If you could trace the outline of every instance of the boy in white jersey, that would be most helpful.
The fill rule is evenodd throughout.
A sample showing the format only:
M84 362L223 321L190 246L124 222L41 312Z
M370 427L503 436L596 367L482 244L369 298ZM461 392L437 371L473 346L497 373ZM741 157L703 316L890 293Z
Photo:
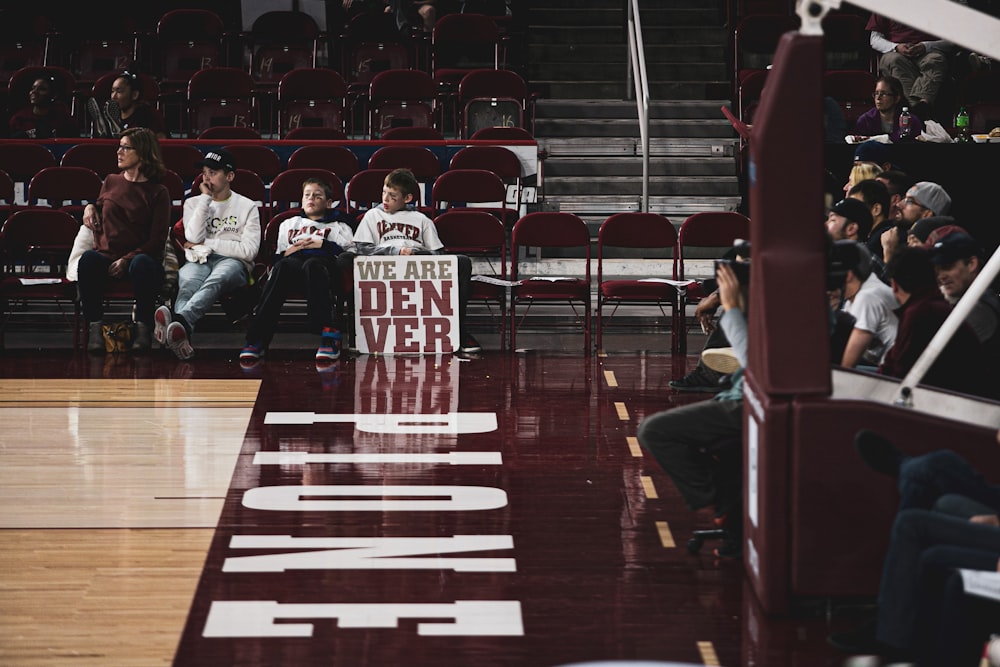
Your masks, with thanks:
M349 264L341 264L340 259L350 259L353 242L352 231L343 212L339 210L330 184L318 178L308 178L303 183L302 214L282 221L279 228L275 255L271 271L264 285L260 300L246 335L246 345L240 353L241 365L251 369L264 354L274 335L282 306L291 292L300 291L306 294L308 317L313 328L320 333L320 343L316 355L317 367L330 365L340 357L342 319L339 308L334 308L334 296L339 299L344 296L344 273Z
M419 184L411 171L407 169L397 169L386 175L382 193L382 204L369 210L363 217L354 236L357 255L395 255L442 254L443 244L431 219L422 213L407 206L415 202ZM466 331L465 317L471 282L471 261L468 256L457 253L458 265L459 315L460 336L459 353L479 353L482 348L473 336Z
M261 230L257 203L231 190L236 168L235 158L223 149L211 149L196 166L202 167L202 179L199 185L200 193L185 200L183 216L185 263L178 272L178 292L173 311L163 305L154 312L154 338L161 344L167 345L179 359L188 360L195 354L190 342L195 325L221 296L248 284L255 259L260 246Z

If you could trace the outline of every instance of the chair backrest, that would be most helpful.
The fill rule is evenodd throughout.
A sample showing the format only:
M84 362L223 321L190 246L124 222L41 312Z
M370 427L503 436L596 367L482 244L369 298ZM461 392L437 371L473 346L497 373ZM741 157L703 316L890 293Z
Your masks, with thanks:
M223 20L214 11L203 9L173 9L163 14L156 27L155 48L159 55L157 75L161 82L175 86L187 84L194 73L206 67L216 67L224 65L222 43L224 28Z
M528 93L526 83L520 75L510 70L496 69L475 69L464 75L458 85L456 108L459 113L461 126L461 136L467 138L480 129L487 127L524 127Z
M226 126L255 128L258 124L256 116L256 106L254 92L254 83L250 75L243 69L230 67L210 67L194 72L188 81L187 102L190 119L189 136L196 137L206 128Z
M509 141L533 141L535 138L531 132L524 128L518 127L512 127L497 126L493 127L484 127L473 132L470 138L472 140Z
M738 103L739 119L748 124L752 124L754 112L759 105L763 89L768 78L769 70L762 69L748 72L744 79L738 83Z
M427 147L421 146L399 145L387 145L379 148L369 157L368 168L386 169L407 168L413 172L418 181L425 182L432 182L441 174L441 165L439 157Z
M14 182L10 176L6 171L0 170L0 225L2 225L2 221L6 220L9 216L16 208Z
M280 78L277 91L278 129L279 135L285 135L289 130L301 127L330 127L344 129L347 86L342 76L334 70L326 68L298 68L290 71Z
M300 67L315 67L319 39L321 32L314 18L305 12L290 10L274 10L263 13L254 20L249 36L250 42L250 71L255 81L276 83L288 72Z
M609 247L626 248L639 248L649 250L658 250L663 257L676 258L678 237L676 229L669 219L661 214L640 212L622 212L610 216L603 221L599 229L597 246L598 268L598 282L603 279L603 268L604 250ZM671 277L676 277L677 266L675 260ZM651 259L650 255L644 253L644 258Z
M401 126L416 127L433 127L435 123L435 102L437 94L437 87L430 75L421 70L394 69L378 73L372 80L369 89L369 104L370 108L369 131L372 138L381 137L383 132L389 128Z
M381 203L382 190L386 176L390 173L390 169L365 169L356 173L348 182L346 188L346 203L349 211L360 218L366 210Z
M299 206L282 211L271 218L263 225L262 236L257 258L259 262L267 266L271 266L276 252L278 233L280 229L281 223L290 218L298 216L302 214L302 210Z
M110 143L86 143L74 144L67 149L59 163L62 167L86 167L93 170L102 178L110 174L115 174L119 173L118 164L118 142Z
M462 148L454 154L450 162L449 169L485 169L494 172L504 180L508 182L520 179L522 175L522 165L517 155L512 151L500 146L473 145Z
M66 211L48 208L23 208L12 213L0 229L0 260L6 272L29 274L33 272L35 267L43 263L47 264L51 272L50 277L61 277L55 269L62 266L64 276L65 265L80 227L79 221Z
M342 180L332 171L328 169L312 168L296 168L283 170L271 183L269 191L269 198L268 215L269 219L281 212L301 205L303 182L308 178L320 178L329 183L333 191L333 199L340 202L340 207L344 206L344 189Z
M45 146L41 144L24 142L0 142L0 168L7 172L14 181L27 184L35 173L47 167L57 166L57 161L53 153Z
M402 43L371 41L350 46L346 46L344 78L353 89L367 89L376 75L385 71L401 69L409 69L413 64L413 59L409 47Z
M269 183L282 170L282 159L274 149L267 145L251 143L225 144L224 149L230 152L234 157L239 168L245 168L257 173L265 183Z
M72 52L74 69L78 88L92 88L101 77L135 68L135 49L134 38L121 36L113 39L100 38L84 39L75 44Z
M443 141L444 137L440 130L433 127L425 126L421 127L413 126L410 127L404 126L386 128L382 133L381 138L384 140L407 140L430 141Z
M501 278L506 277L506 232L502 223L494 216L483 211L464 210L445 212L435 218L434 223L440 239L448 252L477 256L499 257L498 273Z
M215 139L232 140L237 139L260 140L262 137L261 133L255 128L247 126L213 126L202 129L197 136L198 139Z
M459 100L463 102L476 98L512 98L524 101L528 94L526 82L518 73L511 70L480 68L471 71L464 75L459 84L458 91Z
M520 248L529 247L570 248L580 248L584 250L585 264L585 278L588 283L591 277L590 259L591 255L590 232L585 222L575 214L567 212L533 212L520 217L515 224L511 233L511 279L517 279Z
M360 170L359 162L355 153L345 146L335 145L306 145L298 148L289 156L287 165L288 169L327 169L333 172L344 182L348 181L352 176Z
M196 166L204 157L201 151L192 144L178 143L171 141L161 141L160 145L161 153L166 167L176 172L186 183L190 183L195 176L201 173L201 167Z
M167 169L161 179L161 183L168 189L171 201L171 219L179 219L183 213L183 201L187 194L184 182L178 174L173 170Z
M867 70L852 69L854 70L829 70L824 72L823 79L824 94L834 99L837 103L844 115L847 129L851 131L858 117L874 106L872 94L875 88L876 76Z
M731 247L737 239L750 240L750 220L740 213L726 211L724 212L702 212L691 215L682 223L678 233L677 278L684 279L685 275L684 265L685 251L692 247L723 249Z
M36 173L29 183L27 194L28 205L39 206L41 200L45 200L46 206L65 209L75 214L79 210L82 215L82 208L88 203L95 203L100 193L103 183L102 177L88 167L57 166L46 168Z
M506 209L506 186L497 174L483 169L448 169L435 180L432 190L432 199L435 209L440 212L453 207L468 207L476 204L487 205L491 208Z
M301 126L295 128L287 129L284 134L283 138L291 141L314 140L345 140L347 137L344 131L337 127L319 127Z
M500 32L496 22L490 17L482 14L466 13L453 13L444 15L437 20L433 29L431 39L431 70L434 80L440 84L457 85L463 76L471 70L483 68L499 68Z

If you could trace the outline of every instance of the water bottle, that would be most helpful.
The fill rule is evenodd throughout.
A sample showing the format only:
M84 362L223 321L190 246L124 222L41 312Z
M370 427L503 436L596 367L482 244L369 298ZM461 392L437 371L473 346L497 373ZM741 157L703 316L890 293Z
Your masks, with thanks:
M905 140L911 138L911 118L908 107L904 106L899 117L899 134L900 140Z
M963 105L955 119L956 141L963 143L966 143L970 141L970 122L969 115L965 107Z

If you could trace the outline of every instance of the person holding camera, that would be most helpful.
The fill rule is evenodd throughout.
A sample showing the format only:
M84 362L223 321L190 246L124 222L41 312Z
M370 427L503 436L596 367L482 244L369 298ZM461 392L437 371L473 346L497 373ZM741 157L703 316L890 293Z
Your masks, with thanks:
M637 436L641 446L652 455L671 479L692 512L709 506L715 509L715 521L726 533L722 546L715 551L719 557L738 558L742 553L742 433L743 371L747 355L746 285L741 283L732 265L724 260L717 262L716 276L719 298L723 312L719 323L741 367L733 373L731 387L717 394L713 399L683 406L650 415L640 423Z

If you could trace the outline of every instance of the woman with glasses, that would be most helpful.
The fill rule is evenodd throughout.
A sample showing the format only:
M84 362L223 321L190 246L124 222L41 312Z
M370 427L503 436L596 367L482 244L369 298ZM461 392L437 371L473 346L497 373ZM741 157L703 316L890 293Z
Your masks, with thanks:
M108 174L95 204L88 204L83 213L83 225L93 233L93 246L80 257L77 270L81 306L88 325L88 352L101 352L105 350L102 334L104 295L109 279L123 279L131 282L135 298L135 327L133 351L146 351L151 345L151 335L155 305L164 281L163 259L168 233L171 201L168 189L159 182L165 170L157 137L148 128L133 128L122 131L117 152L118 174Z
M868 138L875 135L888 134L891 141L895 143L901 140L899 124L899 117L903 107L908 107L909 103L903 92L902 84L897 78L890 76L882 76L877 79L875 90L873 94L874 107L860 116L855 123L854 134ZM919 136L924 130L924 124L922 120L913 114L911 108L910 113L910 122L909 137L914 138Z

